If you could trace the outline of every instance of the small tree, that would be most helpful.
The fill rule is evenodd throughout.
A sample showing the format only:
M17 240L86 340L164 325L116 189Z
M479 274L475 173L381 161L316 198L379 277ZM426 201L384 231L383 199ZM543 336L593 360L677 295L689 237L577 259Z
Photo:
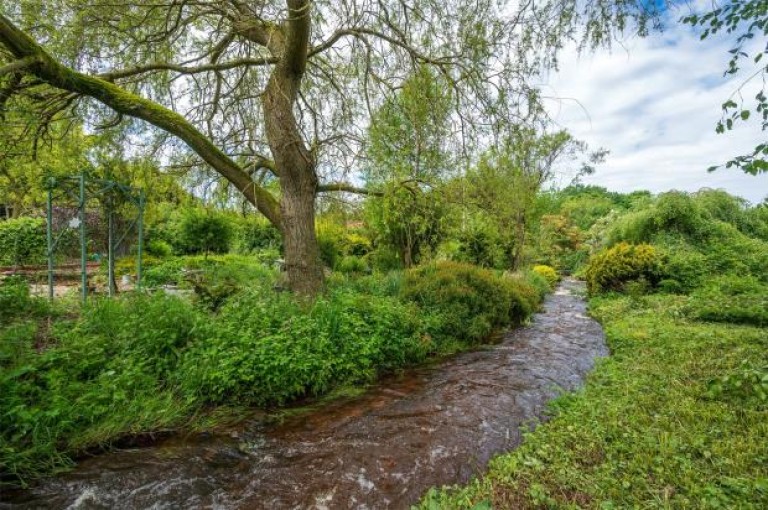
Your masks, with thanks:
M567 155L573 156L586 150L586 145L576 140L566 131L540 135L530 128L520 128L512 131L504 144L499 148L488 151L467 175L468 186L467 191L470 206L485 212L489 219L495 223L505 246L509 246L509 267L516 270L521 264L531 212L535 205L536 197L543 184L552 177L554 164Z

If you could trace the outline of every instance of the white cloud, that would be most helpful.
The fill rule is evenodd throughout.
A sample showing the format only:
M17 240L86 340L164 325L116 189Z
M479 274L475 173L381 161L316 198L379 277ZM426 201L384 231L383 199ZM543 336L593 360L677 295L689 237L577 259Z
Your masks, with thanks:
M559 72L550 74L542 90L548 98L547 106L554 120L593 148L603 147L612 151L605 162L586 182L619 191L646 189L657 192L673 189L692 191L705 187L721 188L757 203L768 195L768 174L757 176L746 175L739 170L723 169L708 174L706 169L748 151L767 138L756 123L749 122L724 135L717 135L713 129L719 119L720 105L744 82L745 76L723 78L731 42L722 38L702 40L689 28L673 22L666 32L643 39L637 38L626 41L620 46L579 57L575 50L569 50L562 58ZM756 80L747 84L742 93L748 106L760 86Z

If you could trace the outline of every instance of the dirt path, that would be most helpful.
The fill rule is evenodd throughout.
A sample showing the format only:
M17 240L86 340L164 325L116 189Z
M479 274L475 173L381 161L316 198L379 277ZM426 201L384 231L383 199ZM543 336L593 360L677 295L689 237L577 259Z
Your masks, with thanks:
M246 425L236 436L172 440L155 447L121 451L85 460L72 472L19 495L9 504L0 504L1 508L81 508L85 509L194 508L329 508L407 508L431 486L463 482L483 470L492 455L514 448L520 442L520 429L540 417L547 401L563 389L575 389L594 364L594 358L608 354L600 326L587 315L579 283L567 281L545 302L545 309L530 326L509 332L501 343L488 350L462 354L443 363L388 380L361 397L339 402L308 415L295 417L278 426Z

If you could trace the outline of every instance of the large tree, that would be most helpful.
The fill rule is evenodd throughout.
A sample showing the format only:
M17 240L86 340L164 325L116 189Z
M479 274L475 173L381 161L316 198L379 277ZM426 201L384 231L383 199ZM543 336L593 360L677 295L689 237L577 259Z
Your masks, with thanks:
M338 169L355 167L367 119L416 67L427 65L443 76L453 90L456 143L466 155L472 147L492 142L518 114L529 114L536 93L525 86L525 78L553 57L564 41L578 33L584 43L595 45L609 38L615 28L624 28L630 16L639 15L641 32L645 30L648 2L598 0L590 3L552 0L543 4L470 0L404 2L399 0L284 1L204 0L21 0L0 6L0 107L8 97L21 94L37 102L41 119L48 120L74 113L95 125L116 126L133 117L154 127L154 134L173 149L173 158L183 158L186 165L210 168L223 177L282 232L289 286L299 293L313 294L323 285L314 225L316 195L328 191L361 191L346 182L334 182ZM270 193L263 183L277 179L280 193ZM551 54L530 51L550 47Z

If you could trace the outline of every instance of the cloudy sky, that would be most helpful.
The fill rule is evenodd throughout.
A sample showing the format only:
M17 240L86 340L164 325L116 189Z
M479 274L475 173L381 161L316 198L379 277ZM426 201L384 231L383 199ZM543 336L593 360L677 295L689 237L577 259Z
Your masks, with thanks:
M746 76L723 78L731 43L723 38L701 41L691 28L670 22L665 32L644 39L631 38L610 50L601 50L594 54L578 56L575 51L568 51L561 60L560 70L545 77L544 94L551 97L546 104L554 120L593 148L603 147L611 151L605 163L586 182L625 192L641 188L657 192L673 189L692 191L705 187L722 188L756 203L768 196L768 173L755 177L730 168L708 173L706 168L747 152L766 137L755 123L747 123L724 135L717 135L714 130L720 115L720 105L743 84ZM755 96L759 84L756 80L745 87L744 94L748 101ZM682 12L671 13L672 21L680 18Z

